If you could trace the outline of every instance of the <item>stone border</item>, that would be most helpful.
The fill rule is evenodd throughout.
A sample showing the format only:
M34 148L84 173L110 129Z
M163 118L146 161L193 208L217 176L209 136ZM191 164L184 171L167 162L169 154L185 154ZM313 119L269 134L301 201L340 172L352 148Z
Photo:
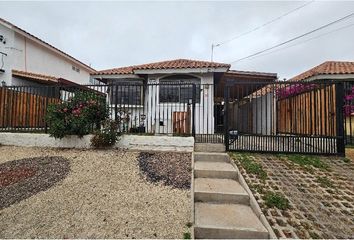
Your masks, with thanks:
M193 152L194 146L194 137L161 136L151 135L123 135L113 148L119 148L133 150L165 151ZM90 141L93 135L86 135L81 138L74 136L68 136L61 139L56 139L48 135L50 134L34 133L9 133L5 132L0 134L0 144L4 145L8 145L28 147L41 147L64 148L81 148L86 149L91 148Z
M191 239L195 239L194 230L195 221L194 202L194 151L192 154L192 161L191 165L192 169L191 180L191 201L192 205L191 210L191 220L192 226L190 230L191 232Z
M256 200L252 192L248 186L239 169L230 156L228 156L231 164L232 165L234 166L238 173L238 180L242 187L246 190L250 197L250 205L253 211L260 220L262 223L266 228L268 230L270 239L278 239L271 226L263 213Z

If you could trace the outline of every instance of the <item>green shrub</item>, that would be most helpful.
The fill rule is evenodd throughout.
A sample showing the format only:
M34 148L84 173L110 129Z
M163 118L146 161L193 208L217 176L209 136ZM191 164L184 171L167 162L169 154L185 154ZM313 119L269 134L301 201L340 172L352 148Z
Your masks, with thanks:
M265 204L270 208L275 207L279 209L284 210L290 207L289 200L283 195L279 193L271 192L270 191L266 193L264 197Z
M118 123L114 121L110 120L107 120L103 122L103 126L101 130L96 131L94 136L93 136L91 140L91 144L93 147L100 148L112 146L119 140L120 132L118 132Z
M102 121L108 117L108 109L105 97L96 93L79 91L74 93L74 96L70 99L61 103L50 104L47 109L46 122L48 125L48 131L51 137L62 138L67 135L77 135L80 137L91 132L94 127L99 128Z
M189 232L185 232L184 234L183 232L183 239L191 239L191 234Z

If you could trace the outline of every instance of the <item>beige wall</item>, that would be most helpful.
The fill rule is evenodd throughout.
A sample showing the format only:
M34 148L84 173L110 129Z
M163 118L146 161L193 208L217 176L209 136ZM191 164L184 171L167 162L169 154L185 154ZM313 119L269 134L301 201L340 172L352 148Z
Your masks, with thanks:
M49 75L57 77L61 77L74 82L81 84L89 84L89 72L72 61L67 59L39 44L16 33L15 36L15 47L22 50L21 52L17 51L14 55L14 60L13 69ZM80 72L75 71L72 69L72 65L80 69Z
M67 57L63 56L60 54L31 39L27 38L11 29L10 27L0 24L0 35L3 35L6 39L6 44L0 43L0 51L5 53L8 55L3 57L5 73L0 73L0 82L5 81L7 85L18 85L27 84L23 81L12 77L12 69L59 77L72 81L79 84L90 84L89 80L90 78L89 69L79 64ZM80 72L73 70L72 65L80 69ZM0 66L2 65L1 60L1 54L0 57Z

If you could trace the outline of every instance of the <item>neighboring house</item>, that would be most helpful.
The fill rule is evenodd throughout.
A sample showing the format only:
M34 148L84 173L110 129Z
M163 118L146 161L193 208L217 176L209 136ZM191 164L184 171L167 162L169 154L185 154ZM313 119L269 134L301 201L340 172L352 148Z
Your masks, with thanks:
M268 74L252 72L233 71L229 70L230 64L194 60L180 59L175 60L165 61L139 65L103 70L92 74L92 78L113 85L109 91L110 95L110 103L112 108L113 114L119 117L122 109L128 109L132 120L127 128L134 128L138 126L144 125L144 131L151 133L190 133L191 127L192 116L195 116L195 130L196 134L213 134L219 131L223 131L223 126L222 105L224 93L223 87L226 81L232 80L237 81L257 79L266 80L270 83L277 78L275 74ZM196 89L195 96L195 112L191 109L191 105L193 96L193 83Z
M307 82L320 81L325 82L330 80L335 81L344 81L344 92L343 94L345 99L344 114L344 131L347 136L347 141L354 144L354 74L354 62L344 61L327 61L306 71L288 80L294 82L294 81L298 82L303 81ZM334 103L335 100L333 98L333 104L324 102L320 99L318 105L327 104L321 109L325 109L323 118L317 124L319 129L321 130L320 133L324 133L327 135L334 135L336 130L327 129L323 126L329 125L327 122L335 124L335 119L336 107ZM327 95L329 92L327 88L327 90ZM332 92L335 89L331 89Z
M325 80L337 80L348 81L354 80L354 62L344 61L327 61L306 71L288 80L289 81L304 81Z
M29 85L51 85L59 82L63 84L90 84L90 73L94 73L94 69L42 40L32 35L24 30L5 20L0 18L0 81L1 85L14 86L18 85L22 86Z

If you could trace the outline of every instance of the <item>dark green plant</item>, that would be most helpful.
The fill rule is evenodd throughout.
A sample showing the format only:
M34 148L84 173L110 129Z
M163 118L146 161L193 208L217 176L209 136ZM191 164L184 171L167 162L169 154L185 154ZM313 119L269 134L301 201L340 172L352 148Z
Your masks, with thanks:
M91 139L91 144L93 147L100 148L112 146L119 140L119 137L121 133L118 131L118 123L112 120L107 120L103 122L103 126L101 130L96 131L94 136Z
M183 239L191 239L191 234L189 232L185 232L184 234L183 232Z
M108 117L108 108L106 102L105 96L93 92L85 91L79 91L74 93L73 97L66 101L59 103L50 104L47 109L47 114L45 119L48 126L48 131L51 137L62 138L67 135L77 135L80 137L91 132L94 127L99 128L102 121Z
M289 200L282 194L268 191L265 195L264 198L265 204L270 208L275 207L282 210L288 209L290 207Z

